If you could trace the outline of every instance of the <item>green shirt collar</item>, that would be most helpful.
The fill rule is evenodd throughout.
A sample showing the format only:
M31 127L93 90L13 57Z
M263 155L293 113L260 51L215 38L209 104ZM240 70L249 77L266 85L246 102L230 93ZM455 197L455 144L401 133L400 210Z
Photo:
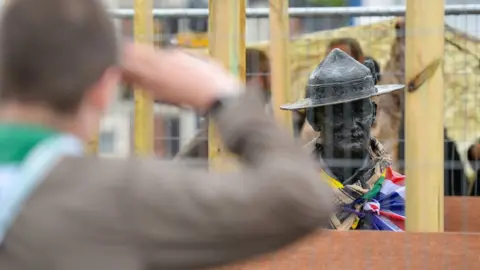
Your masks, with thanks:
M41 126L29 124L1 123L0 126L0 164L11 163L17 163L22 162L29 152L40 142L57 134L57 131Z

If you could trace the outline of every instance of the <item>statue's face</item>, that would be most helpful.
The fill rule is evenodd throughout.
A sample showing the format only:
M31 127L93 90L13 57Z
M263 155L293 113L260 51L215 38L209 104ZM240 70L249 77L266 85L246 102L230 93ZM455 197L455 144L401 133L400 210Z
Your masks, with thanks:
M355 152L364 151L368 148L370 139L370 129L375 120L376 110L376 105L368 98L347 103L321 107L310 109L308 120L314 129L321 132L322 142L324 146L332 146L334 151L339 151L344 154Z

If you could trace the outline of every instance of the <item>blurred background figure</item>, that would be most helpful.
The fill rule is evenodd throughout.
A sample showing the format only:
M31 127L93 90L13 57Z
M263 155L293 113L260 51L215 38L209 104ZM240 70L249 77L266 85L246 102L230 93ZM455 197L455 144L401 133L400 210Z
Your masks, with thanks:
M271 96L270 63L269 58L266 53L260 50L254 49L246 49L246 81L247 85L256 88L263 93L262 95L266 104L270 106Z
M351 56L356 60L362 63L364 62L365 58L364 53L359 43L356 39L346 37L348 38L340 38L332 40L329 44L327 48L327 54L332 50L337 48L345 52Z

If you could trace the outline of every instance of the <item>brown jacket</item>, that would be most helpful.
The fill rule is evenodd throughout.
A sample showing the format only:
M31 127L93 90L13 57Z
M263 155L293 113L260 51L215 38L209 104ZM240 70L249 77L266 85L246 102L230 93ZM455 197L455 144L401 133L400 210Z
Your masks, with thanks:
M91 157L66 158L53 170L25 204L23 210L8 233L0 252L0 270L91 270L196 269L214 266L246 258L280 248L315 230L327 221L331 208L329 189L319 180L315 167L307 154L264 113L261 103L250 95L231 107L224 109L217 118L219 131L225 140L225 145L243 160L244 169L228 174L216 174L193 168L180 162L140 159L99 159Z
M202 123L200 127L189 143L182 147L175 157L176 160L187 159L185 158L198 159L196 162L204 167L208 167L208 163L207 165L204 160L208 158L208 137L209 119L205 118ZM264 106L265 106L265 113L268 115L273 115L273 109L271 103L267 102Z
M179 153L175 157L176 160L185 159L185 158L206 159L208 158L208 129L209 123L208 118L203 120L200 127L190 142L180 149ZM205 163L201 165L206 165Z

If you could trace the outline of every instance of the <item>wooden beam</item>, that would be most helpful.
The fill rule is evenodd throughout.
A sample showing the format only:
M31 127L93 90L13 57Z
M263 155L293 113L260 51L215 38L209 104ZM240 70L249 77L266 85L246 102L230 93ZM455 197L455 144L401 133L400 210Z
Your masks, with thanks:
M166 150L165 146L166 144L165 123L164 114L158 114L152 113L153 122L153 139L152 137L153 143L153 150L155 157L164 158L166 154ZM163 25L164 21L159 18L154 18L153 25L154 33L154 37L153 41L156 48L160 47L164 44L163 35L162 36L163 30Z
M153 112L153 104L152 97L147 92L140 89L135 89L134 96L134 102L135 106L134 111L134 148L135 154L142 156L151 156L154 152L154 131L153 127L154 123ZM135 43L152 44L154 43L153 30L153 19L152 8L153 10L152 0L134 0L134 7L135 12L134 19L134 33Z
M407 0L406 25L406 72L405 127L406 153L405 157L407 182L406 187L406 230L412 232L442 232L444 228L444 205L443 201L444 191L444 135L443 131L444 113L444 88L442 62L444 51L444 2L439 0Z
M85 148L85 153L93 155L98 154L99 144L99 136L97 133L91 140L86 143Z
M272 102L274 114L278 122L285 126L290 131L293 137L293 126L292 113L289 111L280 110L280 106L291 101L291 68L290 70L289 29L288 0L270 0L269 20L270 24L270 50Z
M245 26L246 12L245 0L209 0L209 29L208 44L210 55L221 63L234 74L245 80ZM230 170L235 163L232 155L228 154L222 145L214 125L213 121L209 121L208 143L209 147L209 163L211 168L215 170Z

